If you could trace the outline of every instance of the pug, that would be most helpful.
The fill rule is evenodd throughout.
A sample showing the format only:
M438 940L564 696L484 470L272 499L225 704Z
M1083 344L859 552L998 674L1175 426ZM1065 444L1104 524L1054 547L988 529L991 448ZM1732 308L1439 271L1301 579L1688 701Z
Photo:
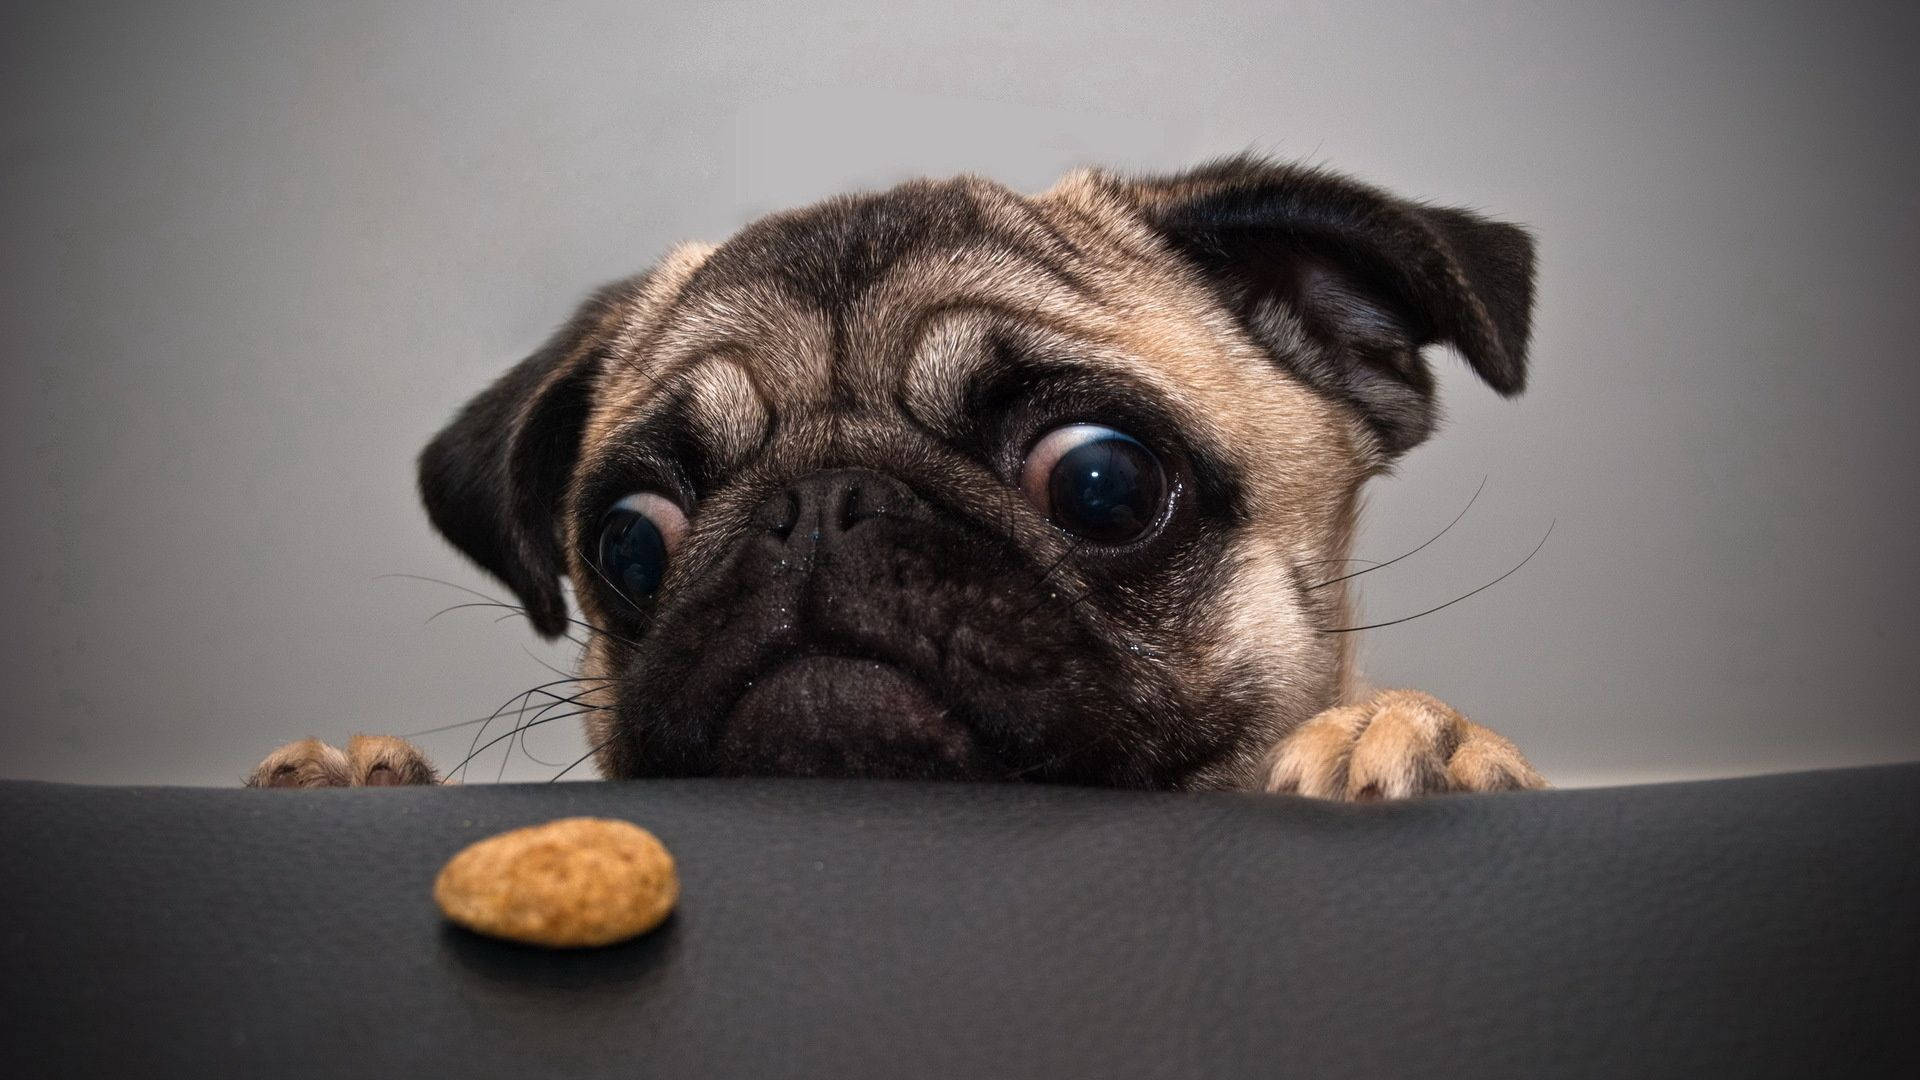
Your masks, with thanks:
M1400 198L1323 170L1240 156L1161 177L1078 171L1033 197L976 177L916 182L765 217L718 246L680 246L649 271L599 290L549 342L471 401L420 455L419 487L433 525L509 591L536 632L582 644L579 676L543 693L545 719L581 714L598 771L607 778L762 775L1038 781L1181 790L1252 788L1348 801L1542 787L1545 781L1509 741L1424 693L1362 690L1354 677L1348 582L1360 489L1433 432L1438 414L1427 346L1448 345L1499 395L1523 390L1533 286L1533 242L1521 227ZM409 742L360 736L343 751L311 739L275 750L248 780L259 787L426 783L438 774Z

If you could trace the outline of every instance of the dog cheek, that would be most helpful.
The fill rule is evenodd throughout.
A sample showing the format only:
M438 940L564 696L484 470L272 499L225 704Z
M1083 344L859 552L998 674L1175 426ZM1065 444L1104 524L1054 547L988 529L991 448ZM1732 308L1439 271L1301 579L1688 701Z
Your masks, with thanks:
M1333 703L1338 695L1346 660L1338 637L1321 633L1301 600L1302 592L1286 553L1278 546L1253 537L1242 537L1223 562L1229 567L1225 582L1212 599L1213 623L1201 636L1215 645L1209 650L1210 697L1227 698L1249 709L1253 729L1242 733L1240 741L1257 753L1299 724Z

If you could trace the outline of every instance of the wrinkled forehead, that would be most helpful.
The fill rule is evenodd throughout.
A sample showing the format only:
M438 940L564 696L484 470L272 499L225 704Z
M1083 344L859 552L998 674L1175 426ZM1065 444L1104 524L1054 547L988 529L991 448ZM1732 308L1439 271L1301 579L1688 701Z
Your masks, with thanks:
M914 181L882 193L839 197L809 208L771 216L750 225L714 252L688 281L682 294L690 300L724 300L729 294L775 292L793 304L828 315L850 316L900 277L919 277L941 262L996 264L1071 289L1075 284L1079 249L1051 218L1044 207L990 182L965 177L944 181Z
M1092 373L1147 394L1197 436L1231 445L1217 402L1272 394L1278 377L1272 366L1246 346L1202 288L1115 207L1050 194L1029 199L980 179L917 181L880 194L844 198L757 221L721 246L668 259L623 321L600 385L589 429L589 456L668 418L722 459L745 455L775 426L812 418L908 413L934 427L966 407L969 386L986 368L1007 363L1008 347Z
M1085 248L1053 221L1046 208L984 181L965 178L943 182L917 181L880 194L837 198L821 205L762 219L726 242L687 275L672 303L659 313L644 350L650 371L674 373L718 356L743 367L790 410L854 402L877 394L888 399L911 370L915 347L934 321L959 312L1011 314L1089 330L1102 313Z

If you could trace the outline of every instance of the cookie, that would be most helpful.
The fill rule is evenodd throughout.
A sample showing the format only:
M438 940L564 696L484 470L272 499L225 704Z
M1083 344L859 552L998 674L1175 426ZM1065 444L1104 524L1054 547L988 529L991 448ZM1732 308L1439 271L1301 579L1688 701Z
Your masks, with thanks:
M655 927L671 912L680 891L671 854L650 832L622 820L576 817L507 832L474 843L454 856L440 872L434 886L435 901L448 919L477 933L535 945L566 949L604 945L631 938Z

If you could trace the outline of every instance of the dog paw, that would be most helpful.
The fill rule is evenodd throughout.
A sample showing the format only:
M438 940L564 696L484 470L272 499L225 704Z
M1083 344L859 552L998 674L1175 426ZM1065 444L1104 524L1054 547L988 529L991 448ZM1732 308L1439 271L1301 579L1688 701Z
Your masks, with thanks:
M355 735L344 751L314 738L285 744L271 753L247 776L246 787L324 787L416 785L438 783L437 773L418 749L403 739L387 736Z
M1451 792L1476 792L1543 788L1549 785L1511 742L1491 730L1471 722L1455 710L1431 696L1414 691L1392 690L1377 693L1361 703L1325 710L1288 735L1272 750L1264 786L1269 791L1348 801L1372 801Z

